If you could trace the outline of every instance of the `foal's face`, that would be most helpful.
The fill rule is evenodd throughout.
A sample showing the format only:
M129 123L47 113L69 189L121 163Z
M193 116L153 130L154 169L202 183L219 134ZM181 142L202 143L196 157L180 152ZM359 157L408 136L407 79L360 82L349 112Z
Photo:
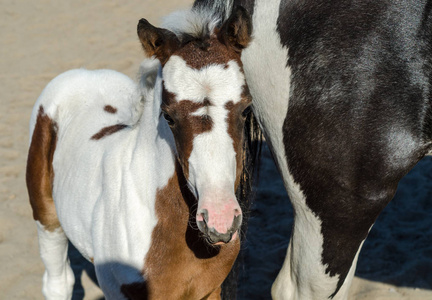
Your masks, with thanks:
M192 43L180 50L168 60L163 69L163 98L162 111L170 126L174 135L179 160L188 183L189 187L198 200L197 220L199 228L206 234L211 242L223 241L228 242L241 223L241 210L235 196L235 191L238 185L242 169L242 152L244 121L250 105L251 101L239 60L233 59L227 55L226 47L222 45L215 39L210 42L211 47L206 50L201 50ZM200 64L194 64L198 56ZM190 56L191 50L194 55Z
M241 9L235 11L232 16L221 28L217 29L204 39L190 41L181 43L171 32L153 27L146 20L141 20L138 26L138 34L146 52L159 58L163 66L162 71L163 85L161 110L173 133L179 161L191 191L198 200L198 205L196 218L199 229L203 232L209 242L213 244L229 242L235 235L241 224L242 213L234 193L239 183L242 170L242 153L244 122L251 103L240 60L240 53L249 41L251 30L247 13Z

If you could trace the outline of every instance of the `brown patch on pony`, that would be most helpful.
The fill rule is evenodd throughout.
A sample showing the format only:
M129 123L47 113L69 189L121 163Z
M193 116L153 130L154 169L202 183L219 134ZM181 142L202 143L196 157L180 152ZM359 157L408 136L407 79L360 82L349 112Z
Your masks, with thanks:
M227 244L220 246L210 246L205 240L197 227L195 217L196 213L197 201L187 187L187 183L179 164L176 163L176 174L171 178L166 186L157 192L155 208L158 222L152 233L152 242L148 253L145 258L145 267L143 275L147 282L126 285L122 285L122 292L132 299L220 299L220 286L230 271L240 249L240 241L237 239Z
M228 111L227 123L228 125L228 133L233 141L234 150L236 154L236 177L235 186L237 187L240 183L243 166L243 147L245 119L245 116L242 115L243 111L249 106L251 102L251 98L246 96L247 97L242 97L241 101L235 104L231 101L226 103L225 107Z
M176 146L178 154L178 159L183 169L184 173L187 179L189 175L189 169L188 160L193 149L193 141L195 136L211 130L213 126L212 120L207 116L193 116L190 114L203 107L211 106L210 100L206 99L201 103L186 100L178 101L175 100L175 94L169 92L163 89L163 99L162 110L170 116L174 120L174 124L171 129L175 138Z
M248 46L251 40L252 28L252 22L249 14L242 6L236 6L233 10L231 15L227 21L219 29L215 29L214 32L208 35L193 39L189 38L184 39L183 44L180 48L172 53L183 58L190 67L198 70L209 65L222 65L227 68L228 61L235 60L242 69L242 64L240 59L241 51Z
M226 69L228 66L228 62L232 60L236 61L241 67L242 65L239 53L235 51L223 44L214 36L208 39L208 48L202 48L198 42L194 41L187 44L174 53L183 58L188 66L194 69L199 70L207 66L212 65L223 65Z
M122 124L117 124L115 125L114 125L102 128L102 129L91 137L92 140L99 140L107 136L115 133L129 126Z
M180 46L180 42L174 33L166 29L156 27L152 25L145 19L141 19L138 24L137 29L137 33L142 45L144 52L148 57L155 56L158 58L163 66L175 50Z
M34 220L39 221L47 231L52 231L61 226L57 217L54 202L52 196L52 192L54 173L52 162L57 140L57 125L44 112L43 106L40 106L29 150L26 171L26 183L30 201L32 207Z
M110 105L106 105L104 108L104 112L105 111L109 113L114 114L117 112L117 108L114 107Z
M162 94L162 110L166 110L164 109L169 106L169 105L177 102L176 99L176 95L173 93L166 90L164 86L163 85Z

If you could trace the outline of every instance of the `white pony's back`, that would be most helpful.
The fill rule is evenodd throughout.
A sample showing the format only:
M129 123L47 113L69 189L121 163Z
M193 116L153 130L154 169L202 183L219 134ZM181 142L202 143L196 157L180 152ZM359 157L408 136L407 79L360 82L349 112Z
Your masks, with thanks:
M130 78L123 74L112 70L96 70L92 71L84 69L74 69L61 74L52 80L45 88L35 104L30 124L30 132L32 135L40 105L42 105L46 114L54 121L63 123L75 118L80 118L82 122L80 127L84 127L88 129L90 135L95 129L114 124L124 124L130 126L136 124L142 113L141 93L138 87ZM104 106L113 106L116 110L115 114L104 112Z

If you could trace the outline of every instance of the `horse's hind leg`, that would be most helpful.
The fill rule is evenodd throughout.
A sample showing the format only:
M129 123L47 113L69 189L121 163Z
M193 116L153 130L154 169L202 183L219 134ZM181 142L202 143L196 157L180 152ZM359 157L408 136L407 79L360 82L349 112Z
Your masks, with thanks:
M283 173L285 182L295 213L293 231L286 260L272 289L274 299L347 299L349 287L355 270L358 253L372 226L380 213L393 197L399 181L418 161L425 153L417 137L406 134L397 142L385 144L386 140L377 142L379 136L370 140L370 132L364 128L356 127L347 132L334 130L329 124L334 124L335 120L315 114L313 119L305 117L304 113L315 112L312 108L304 112L302 107L297 107L293 105L284 125L284 138L286 162L279 164ZM349 128L342 118L336 127ZM352 137L359 137L362 142L352 142ZM309 121L302 123L301 119ZM316 125L315 120L321 125Z
M393 192L378 199L367 199L348 194L341 198L325 198L326 192L325 187L316 194L322 196L319 207L309 204L307 197L299 185L292 183L290 195L295 212L295 217L292 234L284 264L272 288L272 299L347 299L350 285L355 272L356 264L359 252L377 216L391 198Z
M44 112L42 105L39 110L33 134L28 156L26 180L30 201L33 211L33 215L37 225L40 253L42 259L46 269L43 278L43 293L46 299L71 299L74 281L74 276L67 257L68 240L61 227L57 216L52 195L52 182L54 174L52 167L52 161L56 143L56 125Z
M37 221L38 236L39 242L40 254L46 269L43 278L43 294L46 299L71 299L74 282L74 275L69 263L67 254L68 244L68 240L61 227L56 228L52 231L47 230L41 223Z

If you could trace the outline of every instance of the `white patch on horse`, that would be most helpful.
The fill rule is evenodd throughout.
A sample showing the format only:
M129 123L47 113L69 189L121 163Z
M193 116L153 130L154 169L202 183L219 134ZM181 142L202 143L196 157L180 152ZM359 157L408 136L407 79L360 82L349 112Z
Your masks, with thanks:
M349 271L342 285L334 299L348 299L349 290L354 276L358 259L359 254L361 250L365 240L363 240L360 245L355 256L353 260ZM372 227L372 225L369 230L369 232Z
M193 139L193 149L189 158L189 180L191 184L201 191L206 191L205 187L210 183L220 187L225 187L230 189L234 193L236 154L233 147L233 142L228 133L228 128L226 120L228 111L222 107L209 107L209 116L211 117L213 126L211 131L200 134ZM217 149L208 147L208 145L218 145ZM201 167L206 165L206 169Z
M330 296L334 291L339 280L339 276L330 277L326 273L327 265L322 265L323 237L321 233L321 221L310 209L306 204L306 199L299 185L295 183L292 175L288 173L287 181L289 185L289 195L295 209L295 224L285 260L282 268L272 288L272 295L273 299L320 299L325 295ZM312 281L316 286L309 286ZM337 295L335 299L339 299Z
M198 109L190 114L192 116L208 116L209 114L209 107L205 106L207 107L202 107Z
M163 69L164 87L169 92L175 94L177 101L188 100L195 102L203 102L205 98L209 98L212 104L218 106L223 105L231 100L235 104L240 101L243 87L245 80L244 76L240 69L239 65L234 61L229 61L227 65L209 65L199 70L189 67L184 59L178 56L172 56L165 65Z

